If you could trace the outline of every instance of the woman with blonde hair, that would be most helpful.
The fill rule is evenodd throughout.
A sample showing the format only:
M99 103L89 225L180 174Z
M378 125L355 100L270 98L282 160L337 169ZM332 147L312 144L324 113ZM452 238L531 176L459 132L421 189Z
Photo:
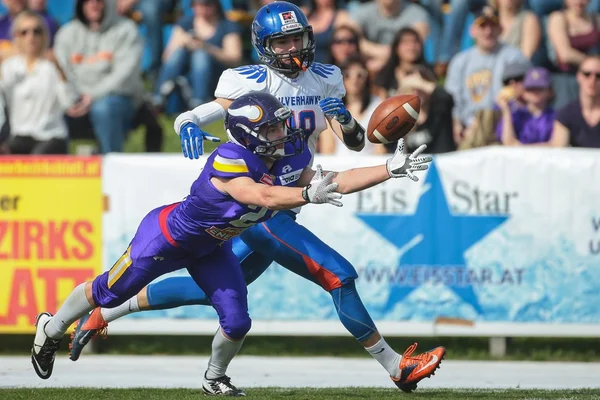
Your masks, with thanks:
M2 78L0 87L6 96L9 115L10 130L9 149L12 154L66 154L68 133L63 112L74 103L76 94L69 87L64 76L54 63L44 58L49 42L49 33L43 18L38 14L31 11L23 11L14 20L11 30L17 54L3 62L0 69Z

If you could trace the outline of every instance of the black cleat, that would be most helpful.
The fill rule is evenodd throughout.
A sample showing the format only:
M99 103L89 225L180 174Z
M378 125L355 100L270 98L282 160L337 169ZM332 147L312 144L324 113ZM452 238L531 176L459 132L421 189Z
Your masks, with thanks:
M236 387L231 383L231 379L225 375L221 377L214 379L208 379L205 372L202 389L206 395L223 396L237 397L246 396L244 391Z
M46 324L52 317L51 313L43 312L36 317L36 333L33 344L31 360L36 374L42 379L47 379L51 376L55 359L55 354L59 349L61 340L53 339L47 336L44 330Z

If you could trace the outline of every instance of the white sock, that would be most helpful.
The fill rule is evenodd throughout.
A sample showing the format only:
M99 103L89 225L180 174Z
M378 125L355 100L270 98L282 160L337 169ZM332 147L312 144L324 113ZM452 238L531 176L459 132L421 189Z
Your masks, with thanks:
M50 338L57 339L61 339L67 330L74 322L93 309L86 297L85 290L86 283L82 283L74 289L57 312L45 326L44 331Z
M400 376L400 370L399 366L402 356L396 352L388 345L383 337L376 344L371 347L365 347L366 351L370 353L388 372L391 376L396 378Z
M212 352L210 357L206 374L207 379L215 379L225 375L228 365L238 352L243 344L244 339L234 341L225 337L220 326L214 337L212 344Z
M116 307L112 308L101 308L101 314L104 320L109 323L117 319L129 314L140 311L138 303L137 295L136 295L124 303Z

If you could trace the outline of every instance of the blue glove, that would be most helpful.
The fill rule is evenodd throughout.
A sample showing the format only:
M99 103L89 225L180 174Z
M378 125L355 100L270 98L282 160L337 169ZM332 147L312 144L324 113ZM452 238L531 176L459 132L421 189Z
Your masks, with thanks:
M181 146L184 157L191 159L198 159L203 153L203 144L204 140L209 140L213 142L220 142L219 138L208 134L201 129L195 124L191 122L187 122L182 125L180 132Z
M340 124L345 125L351 122L352 118L351 114L346 108L341 99L335 98L326 98L319 101L319 106L325 115L332 117L337 120Z

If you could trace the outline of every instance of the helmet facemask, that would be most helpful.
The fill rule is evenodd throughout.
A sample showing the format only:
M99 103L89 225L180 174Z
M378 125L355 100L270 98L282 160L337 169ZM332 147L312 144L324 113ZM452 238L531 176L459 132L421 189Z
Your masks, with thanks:
M264 54L260 57L262 62L266 63L271 68L279 72L286 73L295 73L301 71L306 71L314 61L315 43L312 27L308 26L296 32L292 32L284 34L277 34L266 37L263 44ZM302 48L298 50L282 53L276 53L271 46L274 39L297 35L302 35Z
M246 147L258 156L265 157L277 160L282 158L299 154L304 150L304 131L300 129L294 129L289 126L288 121L291 116L291 109L284 107L277 110L273 119L256 126L253 130L241 123L236 123L235 128L241 128L246 134L246 138L242 139L247 143L241 143L227 130L230 140L239 145ZM269 132L272 127L283 129L283 135L279 137L270 138ZM293 152L286 153L286 144L292 142Z
M304 134L303 130L293 129L287 124L292 114L289 108L284 107L275 112L276 118L259 126L257 138L265 144L258 145L254 150L255 154L275 159L280 159L284 157L296 155L302 152L304 140L301 139ZM270 130L273 128L283 128L283 136L280 137L270 138ZM294 153L286 153L285 143L292 143L294 148Z

